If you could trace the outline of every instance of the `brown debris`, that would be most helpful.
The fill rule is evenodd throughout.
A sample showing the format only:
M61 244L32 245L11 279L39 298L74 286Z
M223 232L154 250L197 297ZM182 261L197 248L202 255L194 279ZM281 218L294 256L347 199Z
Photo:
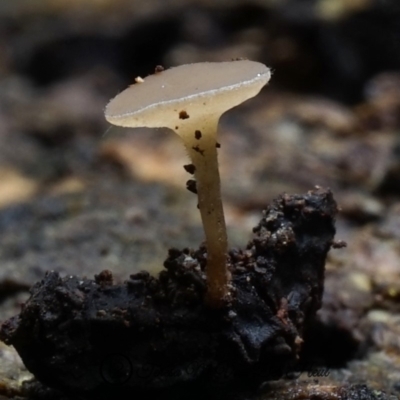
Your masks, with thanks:
M195 173L195 169L196 170L194 165L192 164L187 164L183 166L186 172L187 172L193 175Z
M201 154L202 155L204 155L205 150L202 150L197 144L196 146L192 146L192 149Z
M179 112L179 119L180 119L184 120L189 118L190 117L186 111L184 110L183 110Z
M186 189L195 194L197 194L197 188L196 181L194 180L188 180L186 183Z
M199 140L200 138L201 140L202 134L200 130L196 130L195 133L195 139Z

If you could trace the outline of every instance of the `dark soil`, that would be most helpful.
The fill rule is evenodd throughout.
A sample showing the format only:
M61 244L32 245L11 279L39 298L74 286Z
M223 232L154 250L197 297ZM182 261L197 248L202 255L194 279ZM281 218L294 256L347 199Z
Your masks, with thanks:
M204 239L195 196L184 189L189 174L181 167L189 162L177 136L156 130L136 131L110 129L102 113L107 102L139 76L146 77L158 65L171 66L200 61L223 61L243 57L266 63L274 71L270 84L255 98L222 116L218 136L223 196L230 246L246 244L263 208L281 193L304 193L312 186L330 187L341 210L336 219L337 237L349 243L346 249L327 253L322 304L314 319L304 323L301 335L304 341L296 369L277 381L268 381L259 393L220 390L221 397L232 399L291 400L399 399L400 393L400 139L400 2L396 0L287 0L275 1L241 0L40 0L13 0L0 2L0 324L21 312L21 306L29 299L29 288L44 278L46 271L57 271L63 289L71 276L79 276L85 282L103 270L111 270L114 279L108 290L128 288L121 280L144 269L155 275L160 271L168 248L197 247ZM38 384L19 357L14 347L0 341L0 397L61 400L65 395ZM192 279L175 276L183 256L176 252L166 276L174 283ZM108 377L125 377L124 360L111 358ZM183 253L202 268L202 249ZM231 253L232 263L241 255L247 264L252 256L245 251ZM279 301L275 299L267 305L272 310ZM185 397L193 397L195 390L187 390ZM199 283L194 293L201 293Z
M324 282L324 266L327 253L332 245L335 232L334 222L337 208L330 191L319 189L304 195L282 196L266 209L264 216L254 231L254 237L245 250L231 250L229 260L229 268L232 275L231 301L219 310L211 308L205 304L206 285L205 281L206 249L178 251L172 249L158 278L151 277L146 271L138 273L122 284L114 284L112 273L106 270L92 280L74 276L62 278L55 272L49 273L31 289L31 297L23 307L21 313L3 324L0 333L2 340L16 348L28 369L45 385L63 392L97 399L123 395L150 395L155 393L182 395L193 389L204 394L219 389L255 388L266 380L278 379L291 370L298 358L303 340L303 332L321 305Z

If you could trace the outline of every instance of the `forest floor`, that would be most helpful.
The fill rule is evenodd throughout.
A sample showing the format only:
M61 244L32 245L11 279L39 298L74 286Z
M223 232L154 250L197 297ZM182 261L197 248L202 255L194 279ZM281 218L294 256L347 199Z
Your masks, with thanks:
M292 400L309 399L394 399L400 396L400 55L398 26L400 7L396 2L357 1L357 6L339 0L306 2L240 1L172 1L167 7L162 0L143 1L65 1L59 0L36 2L19 0L0 4L0 322L18 313L23 302L29 297L28 289L51 269L65 275L93 276L105 268L111 270L118 281L145 268L155 274L161 270L169 248L197 248L204 238L194 195L185 190L187 157L178 137L167 130L125 130L109 126L102 115L108 100L139 76L150 74L158 63L167 67L189 62L227 60L243 56L266 63L274 72L270 85L257 97L222 117L218 139L223 196L230 246L244 248L268 203L282 193L304 193L318 185L330 188L341 210L338 217L336 239L347 241L347 248L330 250L327 263L323 304L313 325L308 328L303 357L317 361L325 370L306 369L294 379L270 382L252 398ZM0 397L23 396L22 382L31 378L14 349L0 342Z

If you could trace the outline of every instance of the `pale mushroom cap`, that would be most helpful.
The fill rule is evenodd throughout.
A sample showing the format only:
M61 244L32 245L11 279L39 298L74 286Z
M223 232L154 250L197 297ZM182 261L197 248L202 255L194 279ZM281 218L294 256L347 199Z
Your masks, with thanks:
M247 60L239 60L227 62L207 62L183 65L146 77L143 82L132 85L112 99L107 106L105 112L105 118L111 123L119 126L132 127L168 127L172 129L186 118L207 118L207 115L219 115L231 108L256 95L270 79L270 70L264 64Z

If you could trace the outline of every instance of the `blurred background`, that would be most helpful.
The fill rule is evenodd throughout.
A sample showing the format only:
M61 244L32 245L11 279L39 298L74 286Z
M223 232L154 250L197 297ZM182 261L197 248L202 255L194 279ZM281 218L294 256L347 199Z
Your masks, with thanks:
M320 325L331 328L317 334L327 340L316 350L331 367L342 367L363 348L364 362L374 363L374 372L365 364L354 366L350 375L358 378L365 372L369 382L377 381L375 387L400 392L399 357L400 260L400 2L396 0L1 0L0 5L0 321L18 311L20 302L28 296L27 289L48 270L90 276L107 267L121 280L140 269L160 270L169 246L196 248L204 239L194 195L184 189L189 176L182 167L189 162L178 137L168 130L120 129L107 124L102 113L109 99L134 82L134 77L152 74L156 65L170 66L201 61L226 61L240 56L267 64L274 71L270 84L255 98L228 112L221 120L219 135L223 196L231 246L245 247L268 201L282 193L302 193L318 185L331 188L342 210L338 219L338 239L347 240L348 249L332 251L327 265L326 290ZM396 355L392 361L367 357L369 347ZM333 336L337 345L325 346ZM391 372L377 378L377 370Z

